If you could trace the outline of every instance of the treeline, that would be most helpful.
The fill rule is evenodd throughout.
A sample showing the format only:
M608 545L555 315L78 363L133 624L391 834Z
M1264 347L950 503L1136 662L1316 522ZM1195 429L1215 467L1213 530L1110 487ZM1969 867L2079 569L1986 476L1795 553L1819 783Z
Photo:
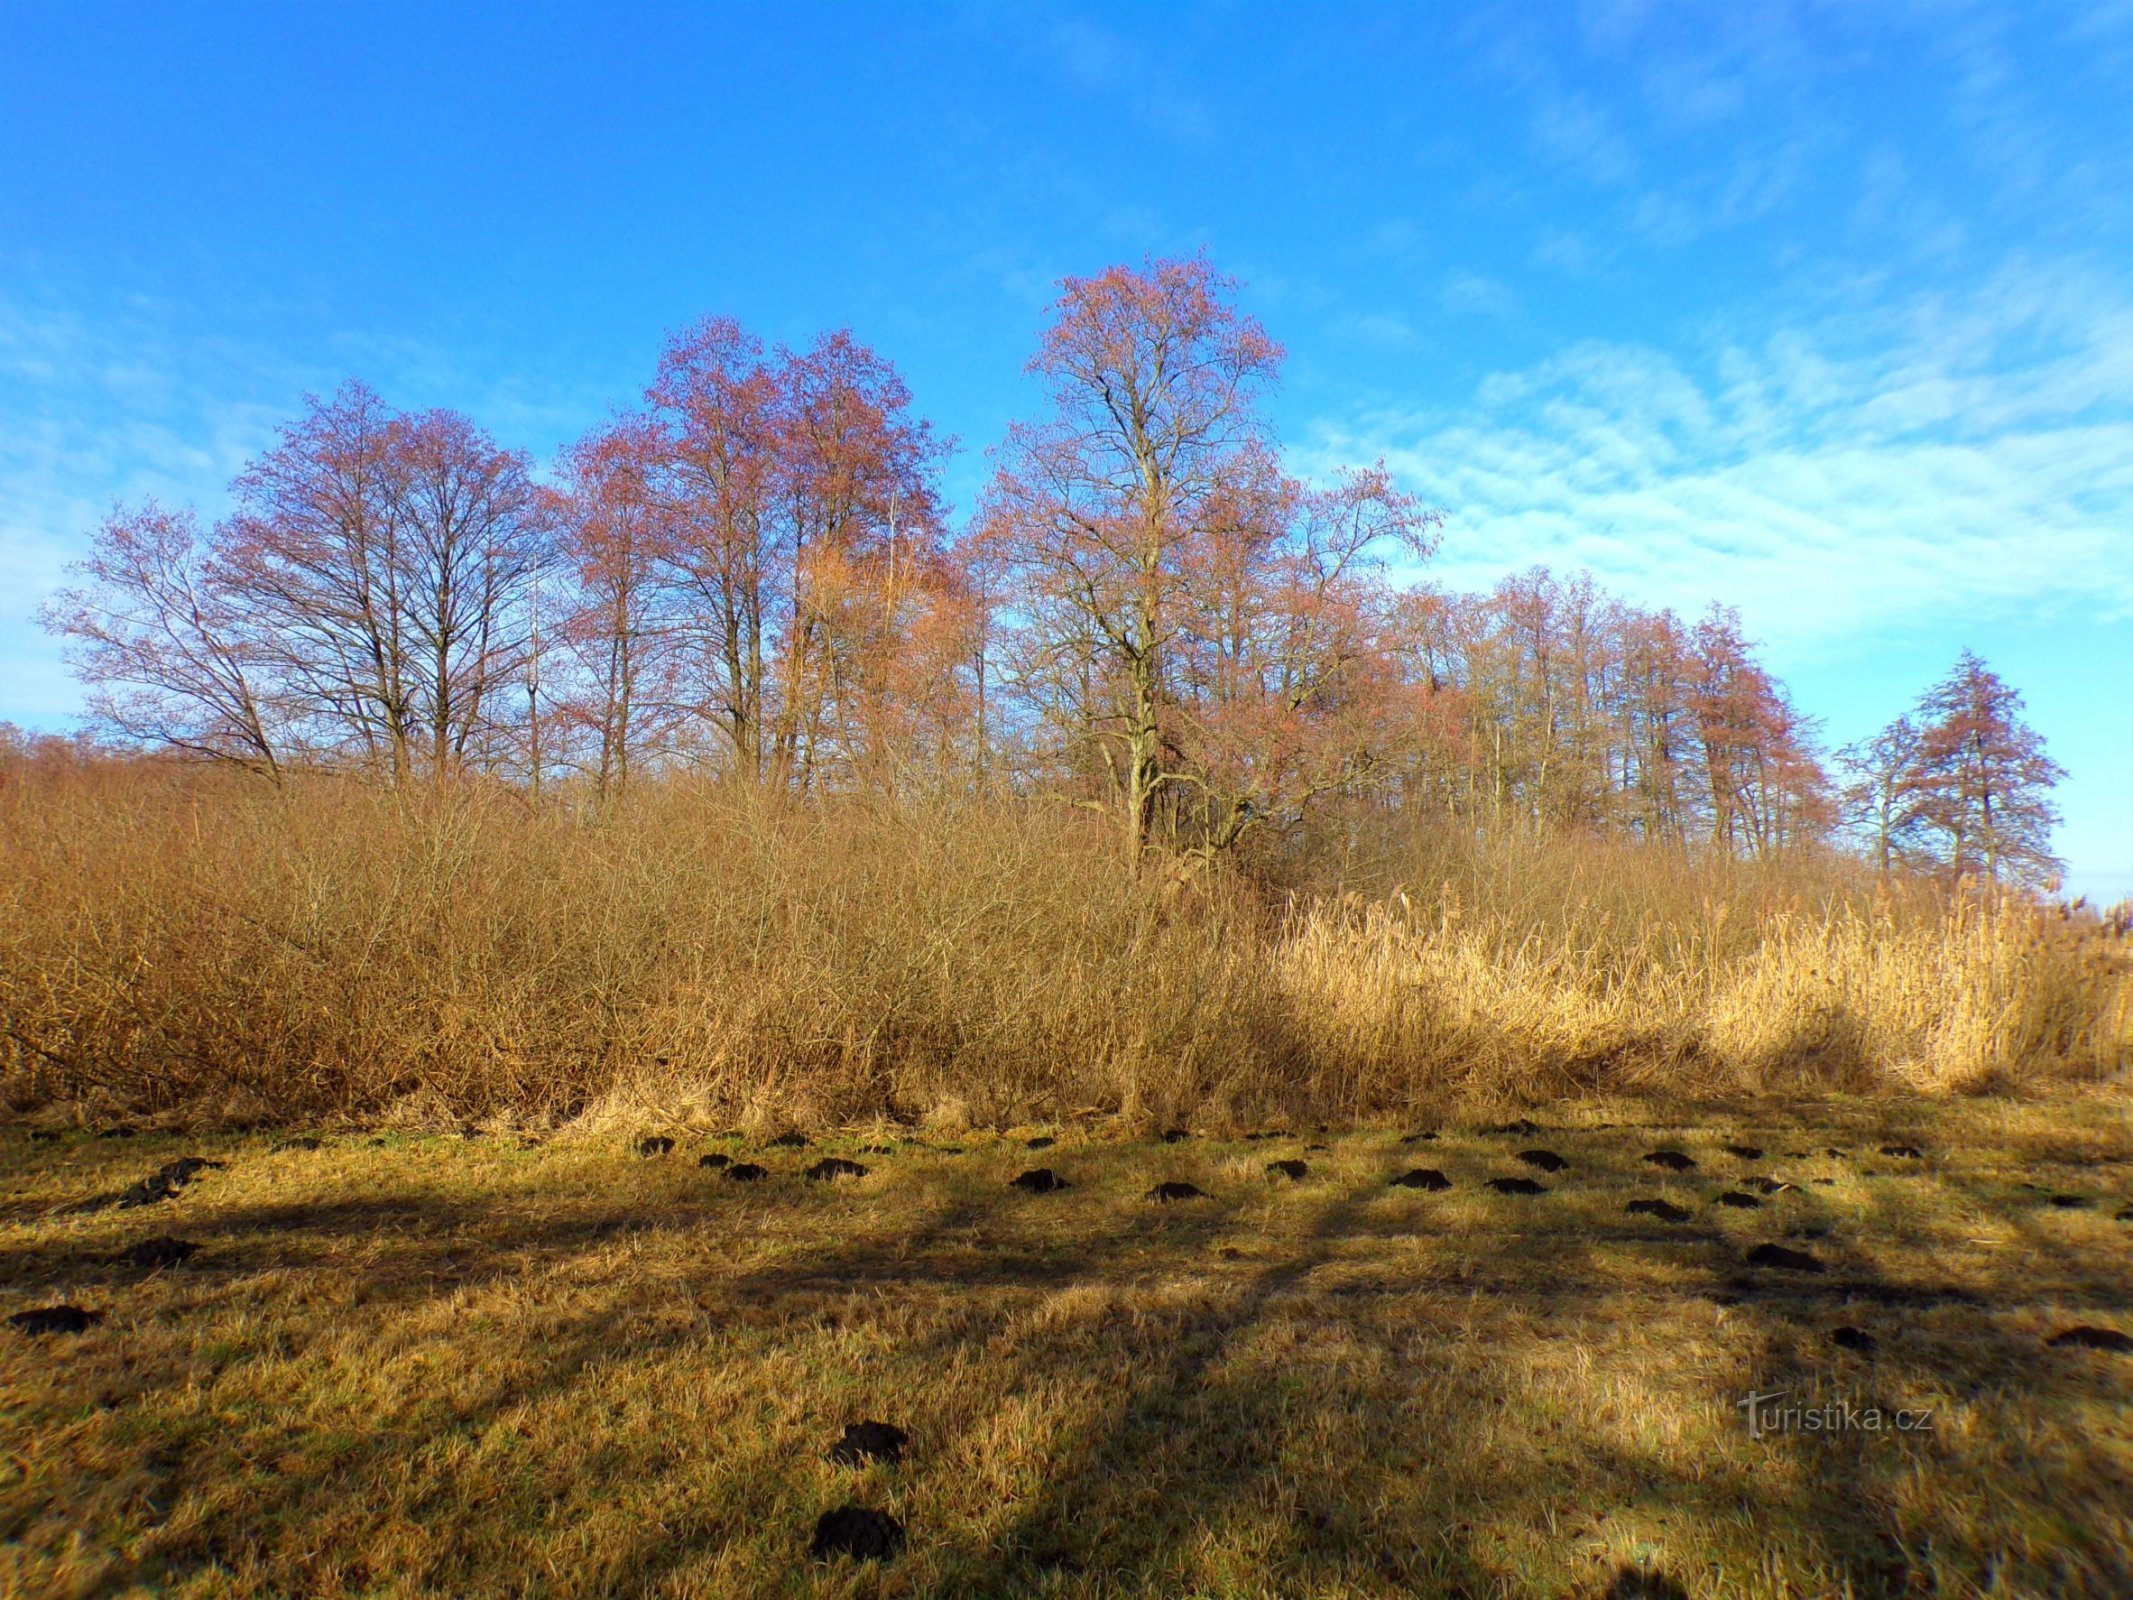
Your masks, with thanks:
M1104 813L1130 861L1156 847L1203 858L1294 835L1315 811L1343 808L1606 832L1760 857L1853 834L1881 866L2035 882L2049 875L2052 765L2010 690L1972 656L1879 737L1825 759L1817 735L1723 608L1691 624L1537 569L1472 596L1407 582L1434 547L1439 519L1372 466L1309 484L1285 472L1262 406L1282 354L1203 260L1067 279L1029 367L1045 403L993 450L993 475L967 526L951 531L939 480L950 447L919 416L892 365L841 331L800 350L767 347L730 320L710 319L669 339L640 401L568 448L549 476L454 412L401 413L358 383L316 400L233 485L233 511L215 524L155 503L117 510L48 612L109 731L283 776L295 769L354 770L400 786L471 774L610 796L663 772L709 772L788 792L1048 795Z

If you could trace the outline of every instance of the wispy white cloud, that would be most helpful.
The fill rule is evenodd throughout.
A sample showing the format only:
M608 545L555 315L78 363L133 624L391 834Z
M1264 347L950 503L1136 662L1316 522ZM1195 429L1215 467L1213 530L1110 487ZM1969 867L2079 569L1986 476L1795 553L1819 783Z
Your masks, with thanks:
M1334 331L1344 337L1379 349L1391 351L1408 351L1419 347L1421 339L1411 322L1402 317L1385 313L1369 313L1344 316L1334 322Z
M1519 309L1518 297L1508 286L1495 279L1469 271L1460 271L1446 280L1439 294L1439 301L1443 310L1451 315L1505 318L1516 315Z
M1151 127L1164 134L1188 143L1205 143L1214 136L1214 120L1203 100L1180 87L1157 59L1124 34L1086 18L1074 18L1055 23L1046 36L1047 50L1069 81L1090 94L1121 102Z
M1967 298L1859 310L1753 339L1717 328L1683 353L1612 341L1583 340L1537 366L1487 377L1465 409L1427 414L1382 413L1320 424L1298 456L1308 470L1380 456L1449 514L1436 580L1479 588L1528 563L1587 569L1638 602L1694 612L1713 599L1737 604L1782 657L1933 621L2056 610L2108 618L2133 617L2133 303L2099 281L2018 264Z
M1811 233L1823 214L1851 212L1854 229L1878 254L1943 261L1969 244L1967 231L2077 230L2105 214L2133 224L2133 146L2093 137L2094 115L2064 116L2069 97L2095 110L2122 103L2125 64L2133 61L2133 8L2118 0L2035 8L1985 0L1932 0L1860 9L1793 0L1743 7L1711 7L1680 0L1589 0L1568 14L1503 5L1470 30L1473 68L1523 100L1540 166L1590 192L1573 202L1598 208L1604 234L1669 250L1770 218ZM1554 205L1542 226L1541 259L1562 254ZM1892 115L1890 94L1915 103Z
M180 340L172 332L183 321L171 307L134 296L91 312L44 293L0 296L0 673L10 681L0 716L50 721L79 705L78 693L32 618L37 607L64 579L65 564L83 554L89 533L117 501L156 497L168 503L198 502L213 512L245 459L270 437L277 415L261 394L289 369L255 351L241 357L212 339Z
M79 707L79 694L33 617L115 504L149 499L194 506L210 519L227 509L229 483L298 410L305 393L324 393L349 376L363 376L402 406L461 403L505 442L546 447L591 423L614 397L575 386L475 371L419 339L316 327L318 308L301 308L308 334L285 347L266 332L289 307L257 307L250 318L133 293L90 299L41 282L0 288L0 685L0 719L52 721ZM249 324L263 328L254 340L215 331Z
M1534 116L1533 135L1539 151L1597 185L1617 186L1631 181L1638 169L1637 157L1609 113L1587 96L1575 94L1550 94L1543 98Z
M1552 225L1544 228L1534 248L1533 255L1534 262L1577 276L1591 272L1605 254L1585 232Z

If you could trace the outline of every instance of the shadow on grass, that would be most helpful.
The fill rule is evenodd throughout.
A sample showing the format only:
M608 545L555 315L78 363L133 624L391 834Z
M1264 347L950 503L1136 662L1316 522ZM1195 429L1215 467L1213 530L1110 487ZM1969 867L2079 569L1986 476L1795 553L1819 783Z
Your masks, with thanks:
M1568 1549L1612 1513L1763 1534L1859 1600L1983 1587L2010 1540L2006 1526L1907 1488L1944 1439L1774 1431L1743 1458L1699 1461L1534 1388L1584 1318L1661 1318L1698 1297L1722 1305L1725 1359L1684 1380L1703 1412L1745 1430L1735 1379L1810 1401L1993 1408L2009 1390L2053 1416L2123 1398L2095 1358L2041 1349L2034 1306L2125 1309L2125 1281L2077 1267L2047 1215L2019 1212L2005 1271L1978 1287L1885 1274L1871 1246L1910 1225L1905 1186L1932 1193L1937 1172L1862 1181L1857 1242L1790 1241L1831 1257L1826 1275L1747 1270L1738 1242L1830 1227L1834 1208L1813 1189L1762 1210L1755 1230L1572 1228L1563 1211L1589 1177L1644 1178L1628 1141L1556 1132L1575 1164L1550 1197L1489 1202L1485 1227L1452 1227L1430 1200L1388 1199L1381 1185L1413 1152L1387 1151L1377 1177L1279 1193L1302 1222L1256 1259L1262 1195L1235 1180L1188 1207L1097 1206L1094 1190L1138 1191L1152 1152L1080 1151L1079 1210L1003 1190L1008 1152L878 1178L904 1185L899 1210L788 1175L758 1191L659 1170L538 1207L513 1194L234 1201L204 1188L168 1210L210 1246L174 1316L210 1306L218 1286L277 1272L336 1274L370 1316L431 1320L483 1290L571 1283L577 1297L447 1406L415 1398L335 1456L330 1474L263 1473L168 1520L194 1439L159 1444L156 1488L127 1514L147 1539L113 1584L220 1586L218 1572L272 1571L253 1591L358 1592L376 1583L349 1548L292 1561L260 1547L261 1529L333 1525L353 1505L380 1504L442 1437L479 1448L516 1413L570 1399L618 1362L682 1371L736 1327L773 1336L843 1317L884 1320L925 1295L958 1295L965 1312L897 1325L898 1370L946 1373L971 1346L1008 1338L984 1380L995 1397L1034 1393L1099 1350L1123 1376L1097 1403L1062 1415L1025 1492L950 1529L914 1523L903 1592L946 1595L1331 1593L1684 1600L1695 1581L1670 1549L1633 1563L1599 1539L1567 1581ZM429 1531L420 1569L377 1574L391 1590L700 1593L702 1564L763 1537L748 1508L813 1504L818 1461L734 1441L748 1504L680 1506L631 1530L571 1578L527 1582L458 1510L448 1478L410 1509ZM2123 1473L2104 1444L2064 1436L1994 1487L2046 1516ZM2047 1573L2061 1593L2133 1593L2127 1557L2106 1528L2067 1531ZM0 1274L18 1287L88 1280L117 1294L140 1274L69 1258L68 1238L10 1244ZM800 1522L770 1542L791 1557L754 1592L851 1592L867 1571L808 1564ZM1523 1140L1428 1157L1461 1168L1462 1197ZM922 1441L936 1462L984 1448L979 1427ZM1624 1276L1622 1253L1642 1251L1670 1274L1661 1290ZM1864 1325L1878 1342L1866 1357L1829 1346L1839 1320ZM651 1280L629 1272L638 1247L683 1252ZM1056 1237L1020 1237L1001 1223L1059 1217ZM806 1221L832 1224L766 1251L756 1245ZM1532 1366L1497 1359L1488 1339L1537 1351ZM1434 1362L1447 1378L1437 1391L1417 1377Z
M1772 1225L1764 1234L1830 1258L1826 1274L1736 1269L1717 1288L1751 1339L1754 1392L1774 1397L1762 1414L1778 1422L1760 1440L1785 1467L1767 1512L1813 1534L1830 1572L1861 1598L1994 1592L2009 1554L2027 1548L2035 1567L2016 1587L2044 1578L2053 1594L2133 1594L2133 1560L2116 1531L2073 1514L2101 1483L2121 1480L2126 1466L2101 1439L2075 1434L2082 1413L2105 1417L2124 1400L2123 1384L2102 1382L2092 1360L2045 1347L2039 1323L2075 1310L2120 1313L2133 1308L2123 1276L2081 1269L2062 1244L2029 1235L1977 1289L1944 1280L1889 1276L1875 1262L1883 1241L1893 1242L1921 1212L1961 1215L1971 1197L1953 1192L1936 1170L1859 1153L1865 1214L1841 1241L1824 1245L1826 1223ZM2010 1450L1965 1497L1925 1498L1917 1491L1922 1475L1951 1463L1958 1437L1980 1430L2032 1444L2037 1423L2014 1413L2032 1409L2054 1435L2047 1449ZM1870 1349L1845 1349L1833 1341L1839 1327L1866 1334Z

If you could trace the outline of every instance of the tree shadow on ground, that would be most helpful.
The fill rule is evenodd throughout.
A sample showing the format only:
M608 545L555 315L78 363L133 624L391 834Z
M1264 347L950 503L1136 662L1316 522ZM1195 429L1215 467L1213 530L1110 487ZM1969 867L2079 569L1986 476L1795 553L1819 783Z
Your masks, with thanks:
M171 1315L207 1314L222 1287L283 1276L334 1275L382 1325L424 1327L499 1290L573 1289L539 1333L437 1410L415 1397L318 1472L253 1475L234 1493L188 1482L187 1440L167 1446L134 1494L127 1525L148 1535L106 1585L215 1586L233 1572L263 1590L707 1594L706 1565L766 1540L750 1513L814 1504L824 1492L818 1458L775 1440L724 1439L736 1504L677 1504L623 1533L573 1577L534 1579L456 1517L450 1474L409 1510L428 1529L419 1564L371 1573L347 1547L301 1559L263 1541L263 1529L349 1526L350 1506L383 1505L441 1435L483 1444L531 1409L574 1404L619 1363L665 1372L719 1359L722 1338L800 1335L838 1317L895 1334L849 1358L906 1373L943 1372L986 1345L985 1398L997 1404L1095 1362L1119 1380L1035 1442L1028 1480L995 1507L925 1525L954 1489L927 1476L988 1449L982 1411L948 1409L912 1464L862 1480L910 1505L914 1545L896 1574L906 1592L945 1595L1338 1593L1671 1600L1722 1593L1671 1550L1637 1561L1592 1533L1610 1516L1728 1529L1744 1550L1761 1537L1861 1600L1982 1585L2012 1537L1973 1506L1908 1493L1944 1440L1775 1431L1753 1451L1709 1461L1539 1390L1536 1374L1574 1373L1579 1342L1699 1303L1720 1309L1717 1357L1673 1362L1675 1406L1730 1420L1745 1386L1900 1409L1921 1398L1991 1411L2012 1388L2048 1417L2124 1399L2105 1358L2043 1349L2036 1308L2125 1311L2125 1280L2079 1264L2043 1214L2018 1212L2004 1270L1976 1283L1887 1272L1873 1244L1910 1226L1906 1190L1943 1184L1935 1170L1859 1180L1859 1222L1825 1244L1835 1209L1809 1188L1757 1213L1753 1229L1578 1224L1568 1211L1592 1178L1639 1178L1634 1135L1547 1134L1574 1158L1552 1195L1464 1212L1383 1189L1415 1152L1367 1146L1381 1172L1282 1195L1300 1224L1267 1241L1264 1197L1237 1182L1190 1207L1047 1213L1000 1188L1001 1163L917 1174L900 1210L791 1181L762 1194L675 1183L632 1196L624 1183L534 1209L512 1194L221 1201L207 1188L177 1207L212 1246ZM2009 1488L2042 1514L2123 1475L2106 1442L2057 1436ZM2061 1593L2133 1593L2124 1548L2104 1526L2076 1532L2044 1577ZM72 1238L10 1243L0 1277L25 1288L88 1280L118 1293L139 1274L67 1260ZM757 1592L866 1592L873 1569L809 1564L801 1519L769 1541L790 1554ZM1751 1235L1818 1250L1831 1260L1822 1275L1748 1269L1740 1252ZM1460 1201L1523 1140L1471 1141L1431 1160L1460 1167ZM834 1222L749 1262L724 1254L807 1219ZM1842 1319L1876 1335L1870 1356L1835 1351L1827 1334ZM1094 1151L1087 1184L1132 1188L1116 1151ZM190 1379L175 1365L141 1374L136 1399ZM1051 1239L1009 1225L1046 1214L1079 1219ZM927 1319L907 1308L946 1293L956 1307Z
M2032 1575L2056 1594L2133 1594L2133 1562L2120 1527L2098 1526L2066 1513L2127 1470L2106 1437L2077 1434L2079 1416L2106 1417L2125 1401L2125 1384L2093 1357L2048 1347L2044 1337L2078 1313L2133 1311L2127 1283L2105 1264L2084 1272L2078 1258L2023 1226L2002 1267L1980 1283L1892 1275L1877 1266L1878 1243L1896 1238L1921 1209L1913 1192L1947 1186L1938 1171L1863 1156L1864 1217L1834 1246L1809 1245L1834 1257L1827 1275L1735 1271L1721 1286L1755 1344L1756 1388L1829 1419L1825 1427L1791 1421L1767 1435L1793 1488L1778 1508L1799 1526L1818 1530L1832 1565L1861 1597L1967 1593L1988 1588L2010 1550L2043 1548ZM1993 1482L1974 1482L1969 1496L1922 1500L1915 1485L1975 1430L2033 1437L2040 1427L2053 1434L2049 1449L2014 1452L1989 1464ZM1838 1327L1866 1334L1870 1349L1844 1349L1833 1342Z

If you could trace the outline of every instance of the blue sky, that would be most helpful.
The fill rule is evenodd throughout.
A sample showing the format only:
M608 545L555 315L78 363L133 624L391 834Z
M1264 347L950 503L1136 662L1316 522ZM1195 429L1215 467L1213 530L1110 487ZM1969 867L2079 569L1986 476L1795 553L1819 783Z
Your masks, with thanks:
M1647 605L1731 601L1833 743L1873 730L1972 647L2020 688L2069 779L2059 844L2080 890L2133 894L2133 30L2133 2L1483 5L153 5L0 0L0 719L65 727L78 697L29 615L111 501L151 494L219 510L227 481L309 391L360 374L401 406L453 405L542 457L642 388L663 331L715 311L787 341L846 325L900 365L925 413L963 442L948 485L966 507L1004 422L1032 406L1022 369L1056 278L1147 255L1207 250L1290 354L1276 414L1301 469L1382 455L1449 514L1436 581L1478 587L1529 563L1578 568Z

